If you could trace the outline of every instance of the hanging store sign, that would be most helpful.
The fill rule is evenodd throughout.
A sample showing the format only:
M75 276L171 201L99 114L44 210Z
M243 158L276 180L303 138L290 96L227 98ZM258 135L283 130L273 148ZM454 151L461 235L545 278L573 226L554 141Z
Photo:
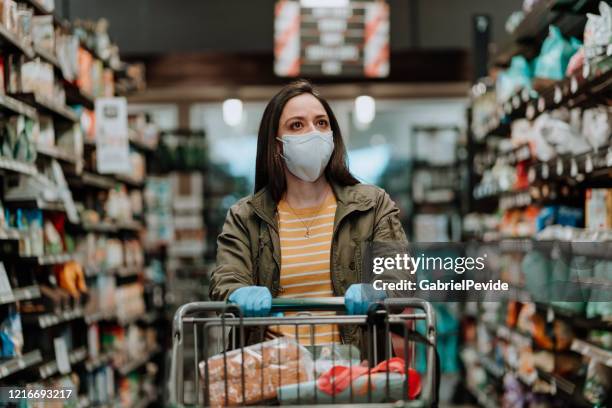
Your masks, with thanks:
M308 76L343 76L381 78L389 75L389 6L385 1L379 0L362 1L334 0L281 0L276 3L275 14L275 74L285 77Z
M127 112L127 102L125 98L121 97L115 98L97 98L95 102L96 154L97 169L99 173L104 174L115 173L130 173L131 169L129 154L128 121Z

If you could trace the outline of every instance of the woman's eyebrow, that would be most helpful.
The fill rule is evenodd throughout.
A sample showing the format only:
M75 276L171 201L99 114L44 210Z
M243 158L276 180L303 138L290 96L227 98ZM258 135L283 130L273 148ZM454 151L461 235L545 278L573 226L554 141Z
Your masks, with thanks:
M302 116L294 116L287 118L284 122L285 124L290 121L296 119L304 120L304 117Z

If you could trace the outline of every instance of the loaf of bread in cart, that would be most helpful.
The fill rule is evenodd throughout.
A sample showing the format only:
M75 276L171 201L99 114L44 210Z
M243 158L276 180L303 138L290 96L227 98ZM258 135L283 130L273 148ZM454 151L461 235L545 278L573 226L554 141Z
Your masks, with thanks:
M212 407L231 405L251 404L263 401L275 400L277 393L277 389L281 386L314 380L314 367L311 353L292 339L286 338L280 338L235 350L214 356L200 363L199 367L203 386L209 385L208 393ZM208 365L208 381L206 381L206 369ZM243 392L243 374L244 376L244 397Z

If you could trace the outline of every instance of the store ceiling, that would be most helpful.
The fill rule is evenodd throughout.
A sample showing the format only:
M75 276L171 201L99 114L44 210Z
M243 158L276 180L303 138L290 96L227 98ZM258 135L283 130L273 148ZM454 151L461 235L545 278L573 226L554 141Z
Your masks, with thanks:
M265 98L288 79L275 77L273 71L273 13L275 0L183 0L175 2L164 0L59 0L57 5L59 14L71 18L97 19L103 17L109 20L111 36L121 47L123 59L144 61L147 66L147 92L136 97L144 101L171 101L220 100L232 94L248 99ZM487 13L493 17L493 40L501 41L504 35L503 22L510 12L521 7L522 0L490 1L486 0L387 0L391 8L390 19L391 71L389 77L379 81L367 81L357 78L314 78L317 83L327 84L331 95L339 98L356 96L365 88L381 97L399 97L450 96L465 95L472 76L472 67L470 53L472 16L477 13Z
M58 9L61 14L70 18L107 18L110 22L110 32L125 56L142 56L180 52L201 52L208 51L237 53L244 52L272 52L273 40L273 9L275 0L184 0L178 1L156 0L58 0ZM452 48L470 49L471 43L471 17L477 13L491 14L493 21L493 41L503 41L505 20L512 11L520 9L523 0L387 0L391 8L391 51L411 49L415 47L447 49Z

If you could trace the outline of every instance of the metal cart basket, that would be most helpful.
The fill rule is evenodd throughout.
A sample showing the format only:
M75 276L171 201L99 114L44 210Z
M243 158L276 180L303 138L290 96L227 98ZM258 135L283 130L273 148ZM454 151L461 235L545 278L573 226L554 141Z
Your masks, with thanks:
M371 306L367 315L345 315L344 298L273 299L271 317L243 317L238 306L222 302L195 302L182 305L175 314L173 325L173 345L170 378L170 400L172 404L194 406L267 405L370 405L402 407L437 407L439 376L439 363L437 358L435 313L431 304L421 299L407 298L390 298ZM315 349L315 333L318 326L334 324L342 334L343 327L357 329L362 333L361 357L356 360L351 356L347 359L349 371L355 368L366 372L359 390L349 381L348 394L324 393L317 389L316 373L311 375L299 353L313 354L309 351ZM283 388L277 383L271 395L263 388L269 374L264 374L263 362L265 348L257 361L248 359L252 352L246 344L249 334L258 331L262 338L268 328L273 326L293 330L300 344L292 340L297 357L292 363L297 365L298 375L311 378L310 389L303 383ZM426 350L425 356L426 370L419 376L419 391L415 394L409 389L412 381L409 371L414 372L416 343L422 343ZM401 372L379 374L376 378L368 369L392 359L403 363ZM255 403L245 396L245 389L255 389L261 397ZM272 357L276 364L283 364L282 358L294 358L280 352ZM419 319L424 322L425 332L416 330L416 323ZM294 395L288 401L284 398L288 391L281 396L281 391L289 389ZM279 370L277 382L285 382L287 376ZM338 377L331 376L331 386L335 388ZM213 376L212 355L218 364ZM260 364L262 369L261 374L254 375ZM347 346L328 344L330 348ZM232 389L236 398L229 398ZM277 337L269 342L281 341ZM348 345L349 354L354 349ZM304 329L311 335L303 335ZM375 377L379 383L372 384ZM191 387L184 387L187 381Z

